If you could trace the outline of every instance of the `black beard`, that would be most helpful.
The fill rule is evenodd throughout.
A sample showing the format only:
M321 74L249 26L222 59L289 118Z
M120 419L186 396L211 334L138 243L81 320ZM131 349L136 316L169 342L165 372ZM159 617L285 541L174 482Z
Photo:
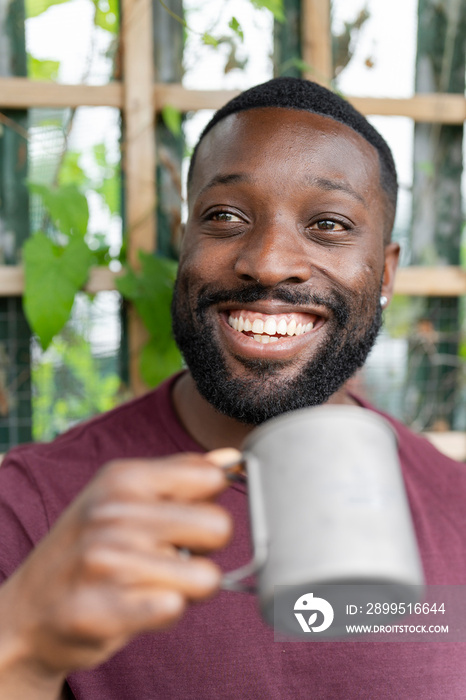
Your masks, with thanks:
M375 341L382 324L382 313L379 301L379 291L370 298L349 302L341 292L335 291L325 296L285 288L270 290L259 284L237 290L222 290L204 287L200 290L194 316L189 309L187 284L177 279L172 306L173 331L175 339L201 395L221 413L248 425L256 425L285 412L325 403L364 363ZM279 300L294 304L308 306L316 304L330 309L333 313L327 323L327 340L295 378L280 380L280 369L290 365L289 361L284 362L236 357L249 371L250 378L236 378L231 376L216 340L214 326L206 313L210 306L223 302L251 303L264 298ZM374 309L372 316L367 320L368 310Z

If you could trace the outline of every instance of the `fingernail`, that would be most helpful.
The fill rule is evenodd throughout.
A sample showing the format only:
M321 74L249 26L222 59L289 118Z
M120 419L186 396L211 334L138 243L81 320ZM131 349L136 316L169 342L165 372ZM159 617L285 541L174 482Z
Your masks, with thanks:
M240 451L234 448L221 448L208 452L206 455L207 459L214 464L225 469L231 468L239 464L242 460L242 455Z

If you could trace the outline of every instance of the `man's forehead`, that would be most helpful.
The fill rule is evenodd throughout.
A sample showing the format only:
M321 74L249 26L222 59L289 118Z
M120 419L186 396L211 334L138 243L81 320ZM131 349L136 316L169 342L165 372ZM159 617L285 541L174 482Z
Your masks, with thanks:
M231 167L240 173L248 162L254 163L259 154L264 154L265 168L269 157L281 157L288 165L297 159L301 159L304 151L310 155L323 151L343 160L345 155L354 151L360 168L373 171L374 165L379 172L379 161L376 149L358 133L348 126L332 118L304 110L271 107L246 110L229 115L217 123L200 142L192 175L192 180L198 193L205 188L208 182L213 179L219 183L224 179L231 179L225 169Z

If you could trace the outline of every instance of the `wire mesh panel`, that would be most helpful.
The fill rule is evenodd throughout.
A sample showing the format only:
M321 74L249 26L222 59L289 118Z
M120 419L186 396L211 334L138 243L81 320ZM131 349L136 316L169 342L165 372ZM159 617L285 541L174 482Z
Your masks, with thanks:
M92 301L86 294L80 294L76 301L72 318L60 335L55 338L45 353L35 340L32 349L33 423L33 439L38 440L50 440L71 426L94 415L110 409L129 396L127 390L121 379L121 348L120 299L116 292L100 292Z
M32 433L30 401L31 397L29 332L21 307L21 300L17 298L0 299L0 453L4 452L10 447L30 440Z
M461 306L461 317L458 321L456 299L443 298L395 297L386 313L384 329L378 341L357 381L357 389L363 392L379 407L391 413L418 430L466 430L466 329L464 300ZM445 329L450 324L450 330L438 330L440 324Z

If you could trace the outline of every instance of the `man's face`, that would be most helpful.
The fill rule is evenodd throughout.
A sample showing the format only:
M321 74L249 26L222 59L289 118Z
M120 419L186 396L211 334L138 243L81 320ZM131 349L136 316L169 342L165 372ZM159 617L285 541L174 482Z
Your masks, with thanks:
M183 244L173 308L175 336L200 393L221 412L252 425L288 410L326 402L364 361L380 327L380 293L388 293L397 257L396 246L383 247L385 197L380 185L378 152L352 129L333 120L303 111L269 108L240 112L219 122L204 139L198 151L189 196L189 215Z

